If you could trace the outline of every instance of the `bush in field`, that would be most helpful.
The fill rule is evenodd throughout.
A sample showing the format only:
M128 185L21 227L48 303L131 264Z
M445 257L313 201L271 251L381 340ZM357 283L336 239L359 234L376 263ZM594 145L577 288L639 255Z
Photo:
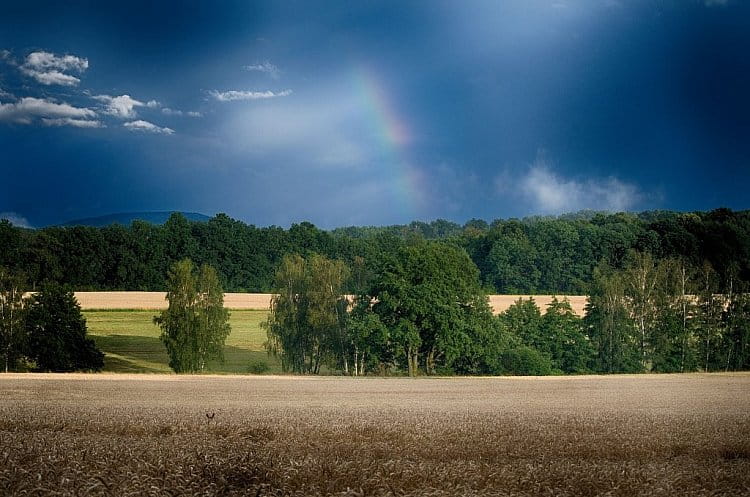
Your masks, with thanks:
M104 354L99 350L92 339L86 337L87 330L86 322L81 313L80 306L71 291L55 284L48 284L30 298L26 315L26 328L28 336L28 345L27 356L34 361L38 370L61 372L79 370L100 370L103 366Z
M266 361L258 360L254 360L256 361L251 361L248 367L248 372L254 374L261 374L265 373L269 371L270 367Z
M504 373L514 375L539 376L552 374L552 365L550 359L532 347L522 345L504 352L501 357L501 363Z

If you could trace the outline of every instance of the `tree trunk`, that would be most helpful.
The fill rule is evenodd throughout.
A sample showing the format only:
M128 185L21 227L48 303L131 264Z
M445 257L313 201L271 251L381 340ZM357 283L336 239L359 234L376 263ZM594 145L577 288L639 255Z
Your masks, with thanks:
M707 332L706 343L705 367L704 368L705 372L708 372L708 366L710 346L710 336L711 335L707 334L711 332Z
M426 359L425 369L427 375L431 375L435 373L435 350L433 346L430 350Z
M409 375L412 377L416 377L418 373L418 350L417 348L409 345L407 357L409 368Z
M687 304L686 285L687 277L684 262L681 267L680 279L681 289L682 327L681 353L680 364L680 372L684 372L685 359L687 344Z

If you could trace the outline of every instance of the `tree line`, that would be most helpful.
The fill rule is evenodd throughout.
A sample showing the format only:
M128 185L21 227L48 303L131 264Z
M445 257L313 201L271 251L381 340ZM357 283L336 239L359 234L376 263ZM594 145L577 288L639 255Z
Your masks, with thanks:
M487 293L519 294L588 294L593 289L595 269L603 262L613 269L623 270L630 250L651 254L656 259L679 259L696 268L708 261L724 285L729 278L744 282L750 281L750 212L719 209L708 212L681 213L662 211L610 214L586 212L563 216L486 221L472 220L462 225L443 220L384 227L351 227L324 231L305 221L285 229L275 226L258 228L219 214L205 222L192 222L174 213L163 226L135 220L130 226L115 225L99 228L80 226L26 230L0 220L0 266L25 274L31 289L38 289L46 280L69 285L77 290L166 291L168 270L177 262L189 257L197 266L208 264L214 267L226 292L271 292L276 271L285 255L296 254L306 257L314 253L351 265L360 257L371 270L406 247L424 240L439 240L465 250L478 269L480 282Z
M306 222L283 231L281 227L255 228L221 214L204 223L190 222L176 213L162 227L136 221L130 227L21 229L0 221L0 282L0 341L7 369L26 359L40 370L100 369L103 356L85 335L85 324L70 289L168 290L169 309L155 318L175 372L202 371L207 359L219 358L229 329L222 299L224 289L275 292L266 328L268 353L279 357L286 371L315 374L324 369L356 375L395 372L410 374L549 374L553 373L748 370L750 306L748 301L750 213L720 209L706 213L580 214L562 217L485 222L472 220L462 227L447 221L381 228L367 227L323 231ZM520 301L498 317L493 316L486 299L488 293L581 293L590 296L585 318L575 316L565 298L556 299L542 312L532 300ZM36 291L29 301L22 299L25 291Z
M603 261L596 267L584 318L574 314L566 298L553 298L543 314L532 298L519 300L498 316L493 316L477 268L464 249L445 242L424 240L405 246L372 269L358 256L351 265L318 254L285 256L275 272L270 313L265 323L268 353L280 358L284 371L317 375L323 368L357 376L367 374L517 374L536 375L578 373L730 371L750 369L750 295L746 284L732 275L722 279L708 262L697 268L680 259L656 259L649 253L630 251L624 269L615 269ZM6 372L19 367L53 371L100 370L104 356L86 335L86 323L71 290L55 283L45 283L39 291L27 297L23 276L0 267L0 343ZM208 359L223 359L223 347L230 330L218 273L207 263L197 268L190 259L177 261L167 274L169 306L153 319L161 327L170 367L177 373L203 371ZM347 287L356 290L352 296L345 293Z
M322 367L352 375L401 373L413 376L420 374L513 374L536 375L561 374L713 371L745 370L750 368L750 295L746 284L731 276L723 281L708 262L697 268L680 259L657 259L647 252L629 251L623 270L613 268L603 261L597 265L585 317L575 315L566 297L554 298L543 312L532 299L520 299L497 317L492 314L476 266L464 250L442 241L424 241L404 247L372 272L358 258L352 266L318 254L285 256L275 276L271 311L266 323L268 353L280 358L285 371L318 375ZM356 288L353 296L345 295L345 288Z

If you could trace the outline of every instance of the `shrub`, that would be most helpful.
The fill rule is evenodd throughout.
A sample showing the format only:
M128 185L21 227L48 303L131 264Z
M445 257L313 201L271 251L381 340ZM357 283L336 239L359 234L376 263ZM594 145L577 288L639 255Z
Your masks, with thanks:
M254 360L256 361L251 361L248 368L248 372L254 374L261 374L266 373L270 368L266 361L260 360Z
M501 363L504 374L537 376L548 375L552 374L552 365L550 359L535 349L527 346L520 346L504 352L501 357Z

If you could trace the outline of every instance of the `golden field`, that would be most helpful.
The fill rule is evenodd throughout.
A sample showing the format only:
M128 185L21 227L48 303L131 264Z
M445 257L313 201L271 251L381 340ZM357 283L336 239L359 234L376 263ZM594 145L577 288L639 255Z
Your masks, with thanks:
M114 291L110 292L75 292L75 296L84 311L92 309L101 310L115 310L119 309L150 310L166 309L168 305L166 298L166 292L141 292ZM270 306L270 300L273 294L245 293L224 293L224 303L226 308L241 310L268 310Z
M162 309L167 308L166 293L162 292L75 292L76 298L84 310L115 310L119 309L148 310ZM269 310L272 294L248 293L225 293L224 302L226 308L240 310ZM489 295L489 301L494 313L498 314L504 311L520 298L528 299L529 295ZM583 316L587 298L586 296L567 296L573 310L578 316ZM552 299L552 295L537 295L533 297L543 313ZM559 301L564 297L559 296Z
M6 495L567 495L750 495L750 374L713 374L512 378L383 378L269 377L83 374L0 374L0 492Z

